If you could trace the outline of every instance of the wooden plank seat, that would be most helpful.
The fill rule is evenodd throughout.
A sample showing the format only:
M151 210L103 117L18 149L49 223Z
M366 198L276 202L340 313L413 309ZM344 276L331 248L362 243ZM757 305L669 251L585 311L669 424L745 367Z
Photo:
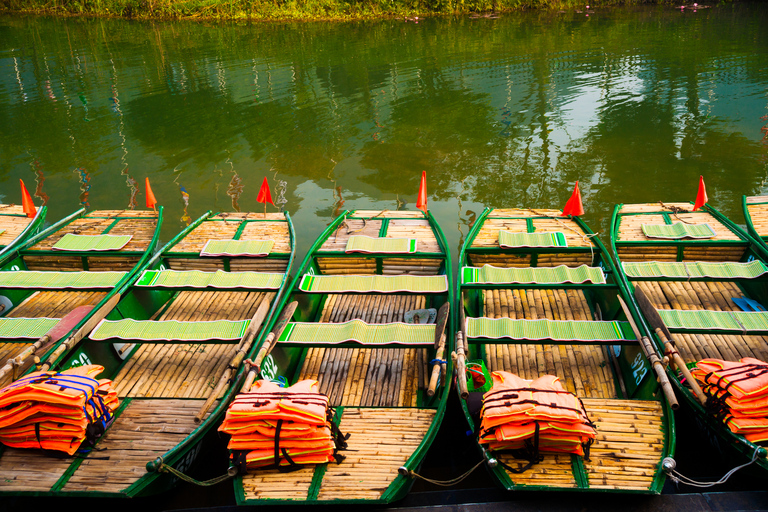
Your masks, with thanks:
M398 322L382 324L370 324L358 319L340 323L328 323L294 322L289 323L278 339L279 343L302 345L338 345L348 343L353 343L370 346L378 346L394 345L412 347L434 346L435 325L406 324Z
M404 465L422 441L432 423L436 411L431 409L401 408L344 408L336 411L340 417L339 428L345 434L350 434L347 450L339 452L347 457L339 464L333 463L307 467L294 472L285 473L278 470L256 470L243 476L243 488L246 500L299 500L303 501L348 500L361 500L380 499L394 478L400 466Z
M471 317L466 319L466 331L467 339L475 343L487 343L481 340L492 339L496 340L507 339L513 340L517 343L524 342L540 342L544 340L551 342L562 342L567 343L578 342L610 344L626 344L635 343L636 339L628 322L614 321L567 320L533 319L491 318L485 317Z
M354 275L329 276L321 275L304 275L299 285L299 290L310 293L392 293L401 292L424 293L445 293L449 289L446 275L436 276L395 276L373 275L366 276Z
M218 270L213 272L208 272L197 270L182 271L170 270L146 270L134 286L154 288L192 289L229 290L247 289L256 290L278 290L285 276L279 273L257 272L227 272Z
M658 311L666 326L673 332L698 332L714 331L737 334L768 334L768 312L760 311L721 311L699 310L671 310L664 309Z
M506 474L516 487L563 487L601 489L629 489L641 491L650 489L658 466L663 456L664 442L662 405L658 402L639 400L608 400L601 398L583 398L582 402L591 421L596 424L597 438L594 444L590 447L588 459L566 454L543 454L543 460L525 472L517 474L507 470ZM520 468L528 462L516 459L509 453L502 452L493 454L504 463L514 468Z
M463 267L460 273L462 285L473 284L560 284L571 283L578 284L582 283L605 284L606 279L602 268L583 265L574 268L563 265L552 267L507 268L485 265L481 267Z
M52 290L75 289L111 289L125 276L126 272L93 272L89 271L73 272L55 272L24 271L0 272L0 288L27 289Z
M631 280L655 280L660 278L677 280L706 279L753 279L768 273L768 268L761 260L754 260L746 263L738 262L707 262L699 261L677 262L648 261L640 262L622 262L622 266L627 277Z
M142 321L130 319L122 319L117 321L103 320L97 325L89 336L91 340L100 341L111 339L142 341L200 342L210 340L238 340L242 338L251 320L242 320L234 321L225 319L206 321L182 321L172 320L156 321L150 320Z

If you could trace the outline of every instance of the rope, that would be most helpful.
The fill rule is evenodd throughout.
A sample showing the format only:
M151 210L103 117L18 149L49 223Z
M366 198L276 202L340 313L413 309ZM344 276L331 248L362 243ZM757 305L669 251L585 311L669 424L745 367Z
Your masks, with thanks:
M484 459L479 462L476 465L460 476L450 480L440 481L427 478L411 470L408 470L407 476L411 478L418 478L438 486L449 487L455 485L459 483L469 476L472 472L481 466L485 461Z
M729 471L720 479L714 482L700 482L686 477L675 470L674 468L665 470L673 481L682 483L693 487L706 488L725 483L731 476L739 470L752 464L757 461L761 447L756 447L751 460L748 462L739 466L735 467Z
M594 244L591 240L591 238L598 236L599 233L588 234L578 230L564 223L559 216L552 216L542 212L537 211L532 208L528 208L528 210L538 216L543 217L554 220L564 228L569 230L581 237L582 241L588 244L590 251L591 255L591 259L594 260Z
M157 472L169 473L186 482L199 486L206 487L215 485L232 478L235 476L236 472L233 472L233 474L227 473L218 477L205 481L199 481L194 479L170 466L165 464L161 458L158 458L159 465L156 469Z
M687 213L692 213L688 210L672 205L666 205L660 201L659 203L663 209L667 209L670 210L675 218L676 219L686 224L697 224L694 222L685 220L680 218L677 214L678 212Z

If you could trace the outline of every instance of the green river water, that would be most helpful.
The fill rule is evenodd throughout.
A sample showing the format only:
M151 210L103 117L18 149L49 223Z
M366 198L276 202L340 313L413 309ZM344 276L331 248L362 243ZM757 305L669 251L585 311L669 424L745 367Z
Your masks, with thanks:
M0 202L20 202L18 179L23 178L38 204L47 202L51 222L84 205L91 209L144 207L144 179L149 176L157 201L165 207L164 242L204 211L263 210L255 200L263 177L268 177L275 203L291 213L296 227L299 257L339 211L355 208L376 209L414 208L421 171L427 171L429 207L444 229L455 255L470 222L486 207L562 208L578 179L588 221L607 243L610 213L616 202L694 200L700 174L705 177L710 203L741 224L741 196L768 193L768 6L735 3L707 8L652 7L556 13L524 13L491 18L445 18L346 23L289 23L221 24L0 16Z

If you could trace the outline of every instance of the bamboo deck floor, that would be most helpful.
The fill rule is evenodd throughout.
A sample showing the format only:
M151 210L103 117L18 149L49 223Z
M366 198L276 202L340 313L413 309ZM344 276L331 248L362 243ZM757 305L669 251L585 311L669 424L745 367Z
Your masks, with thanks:
M56 243L66 234L95 235L106 233L112 235L132 235L132 238L126 246L119 250L86 257L88 269L92 271L127 271L133 268L139 260L139 256L125 254L138 252L143 253L148 247L154 235L159 213L151 211L117 210L104 210L92 212L72 222L28 249L28 254L24 254L24 260L29 270L79 271L84 269L81 256L68 255L65 251L55 255L35 255L34 251L50 251Z
M17 238L27 227L31 223L33 219L29 218L23 213L23 206L0 204L0 230L4 230L0 235L0 248L7 246Z
M77 307L85 305L96 305L107 294L103 292L75 291L40 291L32 294L10 311L6 316L10 318L62 318ZM0 361L5 361L15 357L36 340L29 339L22 342L14 342L0 343ZM8 374L0 382L0 388L10 384L12 375ZM26 364L19 369L24 372L34 362L30 357Z
M739 261L747 246L746 242L736 246L718 247L705 242L741 242L740 238L712 215L703 211L691 212L692 206L688 203L665 203L665 206L681 208L688 212L675 214L669 209L664 210L659 203L623 205L619 211L620 215L616 242L618 255L623 261L676 261L678 250L675 241L648 239L642 231L642 224L666 224L665 219L662 213L666 213L672 222L679 222L701 224L706 223L710 225L717 235L700 243L696 246L685 247L683 261ZM641 246L625 244L632 242L650 242ZM624 214L640 214L638 215L622 215Z
M701 282L643 281L633 283L644 292L656 309L702 310L725 311L741 311L731 299L735 297L743 297L744 294L735 283L719 281ZM686 363L708 358L715 358L732 361L737 361L744 357L751 357L764 361L768 360L768 336L697 334L674 333L673 337L677 340L677 348Z
M193 399L206 398L217 382L233 355L234 343L205 344L143 343L126 363L114 379L115 387L120 397L188 398ZM160 316L159 320L200 321L225 319L232 320L250 319L263 299L267 296L271 302L276 294L272 292L239 292L181 291L175 298L168 309Z
M427 349L403 348L347 348L313 347L308 349L298 380L309 379L318 380L321 393L328 395L332 406L415 407L419 392L428 386ZM423 295L386 295L330 294L327 299L321 314L320 322L342 323L357 318L369 323L404 322L404 312L425 307L426 299Z
M348 449L342 452L347 458L339 464L331 463L324 466L308 467L292 473L282 473L277 470L258 471L243 477L243 487L246 500L294 500L301 501L309 499L326 500L379 500L388 487L398 475L397 471L410 457L420 444L434 420L435 410L406 408L384 409L347 408L343 409L339 428L344 433L349 434ZM319 489L314 488L318 485L312 480L322 478ZM310 492L317 492L316 499Z
M664 451L663 411L660 402L636 400L609 400L586 398L582 400L589 417L596 425L597 439L590 449L589 460L579 461L579 457L563 454L546 454L543 461L521 474L505 471L514 485L564 488L580 487L574 475L574 464L582 463L588 479L587 485L590 489L623 490L648 490L652 484ZM498 459L514 468L521 468L526 462L515 459L509 454L503 453Z
M71 465L72 459L51 457L40 450L4 448L0 454L0 492L45 492L50 491Z
M558 376L566 389L580 397L603 398L617 398L610 362L606 360L605 347L577 342L571 345L562 344L548 345L501 343L484 344L485 360L489 371L504 370L530 380L549 374ZM512 290L483 290L484 316L491 318L503 318L569 320L592 320L589 305L583 290L561 290L516 289Z
M751 218L753 227L760 237L768 237L768 196L753 196L746 198L746 208Z

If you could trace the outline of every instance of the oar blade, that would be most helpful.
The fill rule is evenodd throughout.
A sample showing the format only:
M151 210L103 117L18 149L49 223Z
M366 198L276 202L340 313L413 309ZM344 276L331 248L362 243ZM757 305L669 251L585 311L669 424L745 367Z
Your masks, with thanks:
M439 310L436 318L435 341L435 348L437 349L440 343L440 339L441 339L446 327L450 311L450 304L447 302L441 306Z
M672 338L671 334L656 309L644 293L640 288L635 288L634 296L641 311L650 324L653 329L660 328L668 340Z

